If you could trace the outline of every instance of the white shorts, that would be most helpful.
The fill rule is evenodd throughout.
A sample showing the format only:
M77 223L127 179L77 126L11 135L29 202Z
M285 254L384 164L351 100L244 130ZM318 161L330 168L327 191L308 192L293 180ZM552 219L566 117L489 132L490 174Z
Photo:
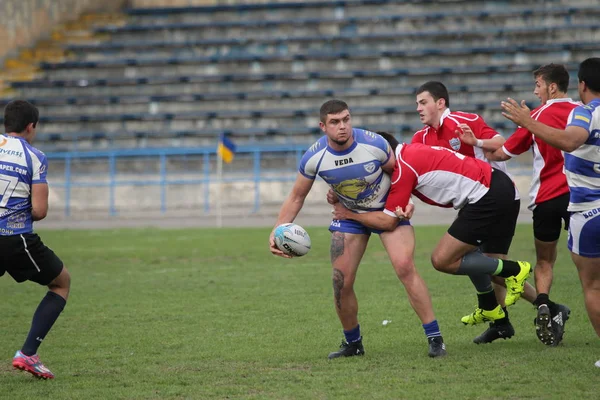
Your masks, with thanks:
M568 237L568 247L570 251L580 256L592 258L600 257L600 207L589 211L575 212L571 213Z

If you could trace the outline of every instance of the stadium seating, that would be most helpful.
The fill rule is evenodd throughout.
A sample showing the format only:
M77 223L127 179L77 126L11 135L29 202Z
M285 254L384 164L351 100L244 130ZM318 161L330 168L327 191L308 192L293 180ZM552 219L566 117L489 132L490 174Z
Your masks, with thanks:
M600 5L596 1L536 0L526 4L512 1L494 2L458 0L428 1L359 0L355 1L317 1L227 6L145 9L127 9L126 24L95 26L89 40L78 37L61 41L65 60L39 63L39 74L34 80L10 82L15 97L26 98L40 106L42 115L39 137L44 147L57 149L141 146L213 145L219 133L228 132L242 142L309 142L318 136L318 106L330 97L349 101L356 125L408 136L420 127L414 104L415 88L428 80L442 80L451 91L451 108L480 113L490 125L507 135L515 128L500 115L499 101L508 96L525 99L534 107L532 70L549 62L564 63L574 73L580 60L597 54L600 47ZM576 97L576 76L572 74L571 94Z

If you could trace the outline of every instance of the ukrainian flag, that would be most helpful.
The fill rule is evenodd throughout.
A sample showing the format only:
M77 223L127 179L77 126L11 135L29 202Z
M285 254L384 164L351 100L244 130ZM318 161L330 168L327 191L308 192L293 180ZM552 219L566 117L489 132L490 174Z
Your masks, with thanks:
M236 148L235 144L230 140L222 133L219 138L219 142L217 150L217 154L220 156L225 163L231 163L233 159Z

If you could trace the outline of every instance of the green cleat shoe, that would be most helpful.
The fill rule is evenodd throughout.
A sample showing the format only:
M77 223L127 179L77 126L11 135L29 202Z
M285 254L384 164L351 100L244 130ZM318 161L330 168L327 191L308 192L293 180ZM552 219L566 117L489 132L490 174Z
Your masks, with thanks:
M508 307L513 305L520 299L521 295L520 293L518 294L514 294L507 290L506 292L505 301L505 306Z
M507 290L507 294L505 300L506 306L514 304L521 296L524 291L524 285L531 272L531 266L528 262L522 261L518 261L518 263L521 268L520 272L516 276L512 276L505 279L506 286Z
M501 306L499 304L495 309L491 310L485 310L478 308L471 314L465 316L461 318L461 322L466 325L474 325L486 322L490 322L504 318L506 315Z

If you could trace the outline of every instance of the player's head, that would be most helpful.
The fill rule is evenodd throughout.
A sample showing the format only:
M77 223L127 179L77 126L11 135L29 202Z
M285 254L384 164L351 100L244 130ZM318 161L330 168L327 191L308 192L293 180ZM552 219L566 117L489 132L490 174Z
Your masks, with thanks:
M547 64L535 70L533 73L535 81L534 95L539 98L542 104L545 104L548 100L556 98L565 97L568 90L569 80L569 74L564 65L558 64Z
M443 113L450 105L448 90L441 82L433 81L429 81L419 87L416 92L416 97L417 111L419 114L421 122L430 126L437 126Z
M321 129L327 136L330 142L332 142L339 146L343 146L347 144L352 137L352 128L350 112L347 104L340 100L329 100L322 105L320 109L320 121L319 125Z
M396 149L399 144L399 141L391 134L387 132L380 131L376 132L376 133L383 137L389 144L394 154Z
M578 74L578 90L581 100L586 104L595 98L600 97L600 58L595 57L593 58L589 58L585 60L580 64Z
M4 115L4 123L5 133L15 133L20 135L30 142L35 138L35 131L39 118L39 112L37 108L27 101L21 100L15 100L10 102L5 106Z

